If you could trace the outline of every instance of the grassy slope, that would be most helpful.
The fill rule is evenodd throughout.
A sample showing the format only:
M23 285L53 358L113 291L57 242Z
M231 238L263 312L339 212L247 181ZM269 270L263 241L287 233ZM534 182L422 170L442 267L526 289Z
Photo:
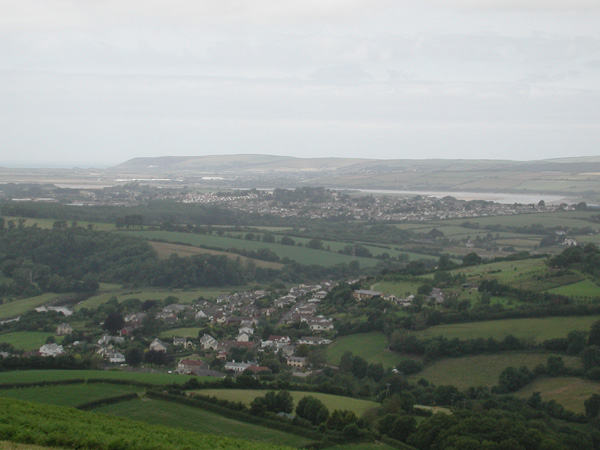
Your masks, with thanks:
M542 377L535 380L517 392L516 395L523 398L527 398L535 392L540 392L543 400L548 401L553 400L562 405L567 409L579 413L585 413L584 402L593 394L600 394L600 383L573 377L568 377L552 378Z
M346 409L355 412L359 417L367 411L378 406L376 402L328 394L310 392L292 391L291 394L294 400L294 404L297 405L298 401L306 396L312 396L322 401L330 411L337 409L341 410ZM241 402L248 405L258 396L263 396L269 391L259 390L219 389L203 389L203 390L194 391L203 395L214 396L218 398L237 402Z
M10 302L5 299L5 301L0 307L0 319L6 319L18 316L39 306L43 305L60 296L65 294L58 294L48 293L38 296L32 297L10 301Z
M338 364L342 356L346 351L350 351L356 356L360 356L370 363L382 363L384 367L392 367L396 365L401 361L408 358L407 356L386 350L387 344L387 338L383 333L377 332L349 335L340 337L327 347L326 352L328 361L333 364Z
M148 399L139 399L100 407L93 411L96 412L125 417L153 424L158 424L192 431L222 435L233 438L244 439L273 444L293 446L297 447L308 444L311 440L291 434L230 419L204 410L175 403Z
M469 356L458 358L447 358L427 366L423 371L408 377L411 382L415 382L422 378L437 385L453 385L460 389L465 389L471 386L492 386L497 384L500 373L509 366L518 367L525 366L532 369L539 364L545 364L550 353L510 352L494 354ZM579 358L560 355L563 359L567 367L580 367L580 362Z
M116 396L133 392L139 392L144 389L131 386L107 384L94 384L61 385L14 389L0 389L0 397L7 397L36 402L53 404L61 406L75 406L104 398Z
M19 332L13 332L0 334L0 343L10 343L15 349L27 351L38 349L44 344L49 336L54 336L54 333L50 332L17 331ZM63 338L58 336L57 340L58 344Z
M600 288L597 284L590 280L586 279L577 283L567 285L556 288L549 290L549 292L568 296L583 297L600 297Z
M501 339L510 334L516 337L533 340L539 342L548 339L564 337L572 330L588 330L593 322L600 320L600 316L567 316L565 317L535 318L527 319L512 319L434 326L416 333L421 338L429 338L437 336L443 336L449 339L457 338L462 339L485 338L491 337Z
M88 370L27 370L21 371L0 372L0 383L20 383L46 381L52 381L70 379L95 379L102 378L132 380L160 385L164 384L183 383L192 378L192 376L160 373L145 373L118 371ZM200 377L199 381L215 379L211 377Z

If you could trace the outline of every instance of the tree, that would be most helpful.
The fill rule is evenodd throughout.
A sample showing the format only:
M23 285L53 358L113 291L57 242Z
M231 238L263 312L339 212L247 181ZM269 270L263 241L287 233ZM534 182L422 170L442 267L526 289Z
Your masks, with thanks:
M319 239L312 239L305 245L310 248L319 250L323 250L324 248L323 242Z
M600 321L595 321L591 326L588 338L588 345L593 345L600 346Z
M582 352L581 356L582 362L584 366L584 370L587 371L595 367L600 366L600 349L597 345L593 345L588 347Z
M593 418L597 417L600 412L600 395L594 394L584 402L586 417Z
M110 312L104 321L103 328L113 334L114 334L123 328L125 322L122 315L117 312Z
M125 356L126 363L132 366L137 366L142 362L143 358L143 351L138 348L135 348L135 347L128 350Z
M472 252L465 255L462 260L463 266L477 265L481 263L482 259L477 253L473 252Z
M551 376L558 376L562 374L565 368L563 359L559 356L549 356L547 359L546 369L546 373Z
M329 412L326 406L321 401L314 397L310 396L306 396L299 401L296 410L296 414L300 417L310 422L314 425L318 425L327 420L329 416Z
M289 245L294 246L295 244L295 240L288 236L283 236L281 239L280 243L284 245Z

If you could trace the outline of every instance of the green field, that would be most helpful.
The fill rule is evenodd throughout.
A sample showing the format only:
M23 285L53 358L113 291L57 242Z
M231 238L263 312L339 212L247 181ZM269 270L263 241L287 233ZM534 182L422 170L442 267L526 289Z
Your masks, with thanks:
M517 392L516 395L522 398L528 398L535 392L540 392L543 400L548 401L553 400L562 405L567 409L579 413L585 413L584 401L594 394L600 394L600 383L573 377L566 377L552 378L542 377L535 380Z
M96 308L102 304L107 302L111 297L116 297L119 303L132 298L136 298L141 301L150 300L159 300L161 301L170 296L175 296L180 304L191 304L201 297L208 299L213 299L223 294L227 294L235 290L231 287L225 288L208 288L188 290L178 290L176 289L170 290L150 288L135 290L117 290L100 294L89 298L75 306L73 310L78 311L83 308ZM237 286L238 291L245 288Z
M25 226L36 226L43 229L51 229L55 221L54 219L32 218L23 218ZM95 230L106 231L111 231L116 229L115 225L111 223L92 222L78 221L77 224L79 227L86 228L91 224ZM16 222L21 218L15 217L5 217L5 221L12 220ZM70 220L66 225L71 226Z
M307 444L312 441L302 437L272 429L230 419L201 409L170 402L155 400L145 398L99 407L94 412L109 414L137 420L153 424L168 426L192 431L222 435L232 438L237 438L280 445L299 447Z
M535 224L540 224L545 227L559 227L557 226L576 228L582 228L593 225L588 219L594 212L576 211L568 211L566 212L538 213L498 216L481 217L465 219L454 219L437 222L443 225L459 225L466 221L480 224L480 229L484 229L485 226L489 225L494 226L494 225L522 227L528 227ZM490 232L495 235L495 230Z
M327 360L333 364L338 365L342 356L346 351L350 351L356 356L360 356L370 363L382 363L385 368L394 367L401 361L408 358L407 356L387 350L387 338L383 333L377 332L370 332L372 333L356 334L343 336L337 339L327 347L326 352Z
M331 412L336 409L342 410L346 409L352 411L360 417L367 411L380 405L376 402L328 394L298 391L291 391L295 406L304 396L312 396L323 402ZM205 389L193 391L203 395L214 396L221 399L237 402L241 402L248 405L258 396L263 396L269 391L258 390L220 389Z
M552 293L573 297L589 297L600 298L600 286L588 279L576 283L567 285L555 288L548 291Z
M421 339L443 336L448 339L457 339L494 338L500 340L509 335L528 340L539 342L554 338L566 337L569 332L575 330L588 330L593 322L600 320L600 316L565 316L561 317L521 319L510 319L491 321L465 323L434 326L416 333Z
M27 351L37 349L46 343L47 338L55 333L49 332L17 331L19 332L12 332L0 334L0 343L7 343L12 345L15 349ZM58 344L62 339L62 337L56 338Z
M131 380L161 385L164 384L183 383L192 378L198 378L199 381L216 379L212 377L194 377L187 375L181 375L161 373L149 373L137 372L93 370L27 370L21 371L0 372L0 383L21 383L47 381L53 381L71 379L99 379L103 378L110 379L114 379Z
M188 328L177 328L164 331L160 334L160 338L163 339L177 337L193 338L197 338L199 331L203 329L199 327L192 327Z
M18 299L10 301L5 298L3 303L0 307L0 319L8 319L18 316L45 304L59 297L64 296L64 294L47 293L39 296L31 297L22 299Z
M410 295L417 295L417 291L419 287L423 285L424 283L420 281L400 280L402 281L386 281L380 282L372 286L373 290L382 292L385 294L392 294L400 298L404 298Z
M492 279L496 279L503 284L515 285L528 280L535 276L544 274L546 270L545 259L532 259L516 261L505 261L494 263L473 266L457 269L452 271L453 274L465 274L471 282L478 282L481 278Z
M274 243L270 243L210 235L206 235L161 231L131 231L126 234L143 237L150 240L161 240L169 242L186 244L199 246L203 245L208 247L226 250L232 248L237 248L245 250L257 250L262 248L266 248L271 250L281 258L288 258L303 264L315 264L316 260L320 265L327 266L331 266L340 263L348 263L354 260L358 261L362 267L375 265L380 261L372 258L355 258L349 255L346 255L303 247L282 245Z
M44 403L54 404L62 406L70 406L74 407L84 403L101 399L125 394L133 392L141 392L143 388L123 385L103 384L91 383L93 384L81 384L33 387L29 388L11 389L0 389L0 397L8 397L37 402Z
M443 359L425 367L424 371L408 376L409 381L415 382L422 378L437 385L453 385L461 390L473 386L492 386L497 384L500 373L509 366L517 367L525 366L531 369L540 364L545 365L551 353L512 352L471 356L464 357ZM560 355L568 367L580 367L580 358Z

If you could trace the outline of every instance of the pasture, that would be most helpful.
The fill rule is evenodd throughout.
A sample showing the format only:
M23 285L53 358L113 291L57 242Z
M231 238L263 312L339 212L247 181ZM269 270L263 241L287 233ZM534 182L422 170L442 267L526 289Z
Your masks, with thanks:
M352 352L355 356L359 356L363 358L369 363L381 363L386 368L394 367L403 360L408 359L417 359L405 355L387 350L387 338L382 332L372 332L368 333L347 335L338 338L326 348L326 357L331 364L338 365L343 354L347 351Z
M354 412L359 417L369 410L380 406L376 402L335 395L311 392L297 391L289 391L293 398L295 407L303 397L310 396L317 398L328 408L330 412L336 409L342 410L346 409ZM192 391L202 395L213 396L222 399L235 402L241 402L248 405L258 396L263 396L269 391L261 390L220 389L203 389L203 390Z
M600 298L600 286L588 279L575 283L566 285L549 290L549 292L567 296L572 297L587 297Z
M588 331L593 322L600 320L600 316L564 316L560 317L515 319L452 324L435 326L416 332L417 336L422 339L443 336L448 339L471 339L482 338L486 339L491 337L500 340L509 335L535 342L541 342L548 339L566 337L569 332L575 330Z
M73 379L114 379L134 381L162 385L177 383L184 383L192 378L196 378L200 381L209 380L215 380L215 377L195 377L188 375L182 375L161 373L134 372L110 370L25 370L23 371L16 371L0 372L0 383L22 383L46 381L53 381Z
M4 297L4 303L0 305L0 320L16 317L45 304L59 297L64 296L64 294L47 293L38 296L12 300Z
M479 355L456 358L447 358L426 366L422 371L407 377L411 382L415 382L422 378L436 385L454 385L460 390L478 386L486 386L490 387L497 384L500 373L509 366L517 367L525 366L532 370L536 366L540 364L545 365L551 353L513 352ZM560 355L567 367L580 367L580 358Z
M528 398L535 392L540 392L543 400L546 401L554 400L567 409L577 413L585 413L584 403L588 398L594 394L600 394L600 383L574 377L562 377L556 378L540 377L515 393L515 395L522 398Z
M50 332L17 331L19 332L0 333L0 343L7 343L11 345L16 349L25 351L36 350L46 343L47 338L50 336L54 336L54 333ZM62 337L58 337L56 340L58 344L62 341Z
M169 402L145 398L99 407L94 412L123 417L158 425L178 428L186 430L220 435L259 442L298 447L308 444L310 440L302 437L268 428L231 419L197 408Z
M26 388L12 389L0 389L0 397L7 397L36 402L43 403L74 407L88 402L110 397L136 392L140 392L144 389L133 386L106 384L81 384L46 386L39 386Z
M167 339L175 337L196 338L198 337L198 333L204 328L196 327L190 327L188 328L178 328L167 330L161 333L160 336L161 339Z

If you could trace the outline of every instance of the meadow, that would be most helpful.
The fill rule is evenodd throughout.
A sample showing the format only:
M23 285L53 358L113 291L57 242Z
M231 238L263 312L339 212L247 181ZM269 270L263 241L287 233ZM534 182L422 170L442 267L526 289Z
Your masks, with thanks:
M365 359L369 363L381 363L386 368L394 367L403 360L408 359L418 359L413 357L409 357L405 355L387 350L387 338L383 333L377 332L347 335L338 338L326 348L326 354L327 360L331 363L337 365L340 361L343 354L348 351L352 352L355 356L359 356Z
M535 392L540 392L543 401L547 401L554 400L567 409L577 413L585 413L584 403L592 394L600 394L600 383L574 377L560 377L556 378L540 377L520 390L516 392L516 396L523 398L528 398Z
M132 386L112 384L107 384L94 383L90 384L78 384L47 386L42 386L14 389L0 389L0 397L7 397L36 402L75 407L81 404L110 397L136 392L142 392L143 388Z
M0 305L0 320L16 317L28 311L48 303L57 298L65 294L46 293L38 296L12 300L4 297L4 303Z
M424 339L439 336L443 336L448 339L460 339L493 338L500 340L509 335L535 342L541 342L548 339L564 337L571 331L576 330L588 331L593 322L600 320L600 316L565 316L561 317L512 319L454 324L434 326L421 331L416 332L418 337Z
M567 296L572 297L587 297L600 298L600 286L588 279L575 283L563 286L549 290L549 292Z
M490 387L497 384L500 373L509 366L517 367L525 366L531 369L540 364L545 365L551 353L515 352L479 355L456 358L447 358L433 363L425 367L422 371L407 377L413 383L422 378L436 385L454 385L460 390L478 386L486 386ZM566 367L580 367L580 358L558 355L562 357Z
M204 328L198 327L190 327L188 328L178 328L167 330L161 333L159 337L162 339L167 339L175 337L197 338L199 331Z
M0 372L0 383L21 383L64 380L75 379L113 379L135 381L160 385L176 383L184 383L192 378L196 378L200 381L216 380L212 377L195 377L188 375L182 375L161 373L132 372L111 370L25 370L23 371L18 371Z
M235 420L197 408L176 403L145 398L98 407L94 412L129 418L139 421L197 432L208 433L263 443L300 447L311 442L309 439L260 426Z
M11 345L16 349L25 351L36 350L46 343L47 338L55 334L51 332L31 331L17 331L19 332L0 333L0 343L7 343ZM62 342L63 336L55 338L57 343Z
M323 402L330 412L336 409L342 410L346 409L354 412L359 417L369 410L380 406L376 402L328 394L311 392L295 391L289 391L294 400L294 407L297 405L298 401L307 396L311 396L316 398ZM269 391L258 390L220 389L201 389L193 392L203 395L212 396L222 399L235 402L241 402L248 405L258 396L263 396Z

